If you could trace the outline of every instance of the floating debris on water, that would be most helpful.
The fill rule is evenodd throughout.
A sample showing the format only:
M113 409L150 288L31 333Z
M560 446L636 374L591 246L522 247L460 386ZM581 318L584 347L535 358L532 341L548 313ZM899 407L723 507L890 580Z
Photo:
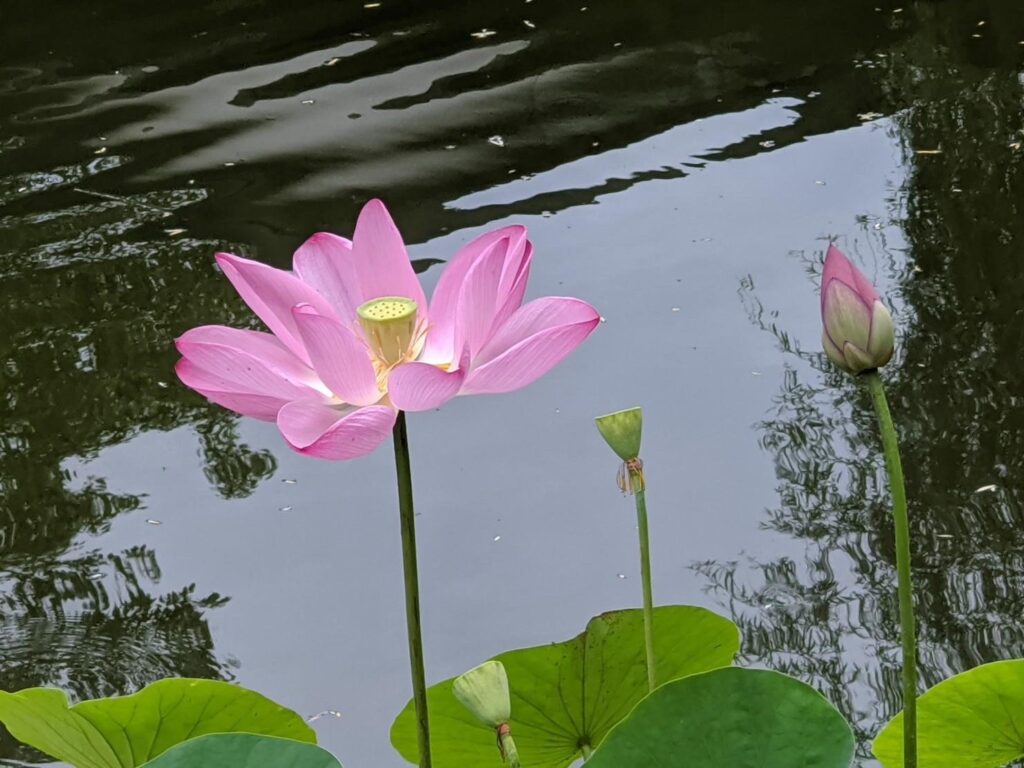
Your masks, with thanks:
M285 484L294 485L292 484L297 484L298 480L290 478L286 478L281 480L281 482Z
M531 29L533 29L537 26L531 21L527 20L523 20L523 24L527 27Z
M186 230L183 228L173 228L171 229L165 229L164 231L166 235L173 236L177 236L183 234Z
M617 576L617 578L621 580L624 580L628 577L623 573L618 573Z
M496 535L493 537L493 541L496 542L500 541L502 537L500 536L502 535Z
M311 105L315 103L315 99L306 99L301 101L301 104L306 105Z
M499 135L495 135L488 138L488 143L498 147L505 147L505 141L503 137Z
M496 35L498 33L495 31L490 29L484 28L479 31L471 33L471 37L478 39L485 39L492 36Z
M288 505L280 507L278 511L283 512L289 512L294 508L290 505Z
M159 526L163 524L162 521L155 519L147 519L146 522L147 524L155 526Z
M994 492L998 489L996 484L987 484L989 485L984 485L976 489L974 493Z
M335 710L326 710L312 716L307 719L307 722L312 722L325 717L330 717L338 719L342 717L342 712Z
M325 62L323 66L334 66L341 61L340 57L334 57L329 60Z

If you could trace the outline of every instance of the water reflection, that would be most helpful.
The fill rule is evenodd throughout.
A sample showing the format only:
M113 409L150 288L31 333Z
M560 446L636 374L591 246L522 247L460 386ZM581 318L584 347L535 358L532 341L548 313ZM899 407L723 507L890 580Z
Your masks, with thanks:
M901 434L910 499L923 687L982 662L1024 656L1024 595L1021 473L1024 469L1024 428L1019 401L1024 378L1020 355L1024 277L1017 266L1024 255L1023 71L1018 50L1021 22L1006 4L990 3L981 8L922 6L921 27L890 53L882 80L898 110L890 123L903 149L909 174L891 210L909 245L905 256L890 248L870 221L852 240L891 286L902 326L901 357L887 372L891 402ZM830 367L813 338L802 345L779 326L749 280L742 289L752 321L774 337L790 360L771 414L759 425L762 447L774 457L779 504L766 512L764 526L808 542L804 559L698 564L712 592L728 603L743 630L746 657L813 681L855 722L864 750L880 725L897 711L899 699L899 639L892 530L878 433L865 389ZM984 49L966 27L984 28L979 20L996 24ZM802 262L815 282L820 253Z
M0 572L0 688L57 683L83 696L130 690L161 674L230 675L225 649L214 649L206 620L225 598L161 581L157 553L141 545L106 553L93 546L117 518L139 512L143 499L109 489L104 478L78 478L76 465L147 431L189 426L197 433L208 483L225 499L246 496L275 471L273 455L244 445L235 420L173 383L173 338L188 327L216 321L241 326L254 321L213 267L211 253L222 247L283 264L300 239L315 229L349 230L359 202L384 190L411 243L503 218L607 204L593 219L631 227L635 199L614 207L639 186L686 184L709 169L754 165L768 156L881 117L903 150L909 181L893 193L892 211L909 245L908 257L884 240L885 222L865 220L860 252L898 291L906 357L892 372L891 395L902 432L914 518L926 683L983 660L1021 654L1021 463L1021 274L1013 266L1023 256L1021 76L1024 32L1016 0L896 4L871 0L824 3L735 0L680 9L660 0L613 3L385 2L378 7L314 0L287 9L267 0L180 3L144 13L107 0L52 9L44 1L5 13L0 33ZM893 710L898 690L896 621L889 522L874 427L863 392L822 364L814 337L802 348L747 286L751 317L774 334L791 365L759 433L778 473L778 502L764 516L767 528L807 544L807 555L704 563L699 570L737 614L751 658L800 674L829 692L867 738ZM711 199L691 214L733 228L720 202ZM832 215L825 202L807 217ZM745 227L794 226L754 220Z

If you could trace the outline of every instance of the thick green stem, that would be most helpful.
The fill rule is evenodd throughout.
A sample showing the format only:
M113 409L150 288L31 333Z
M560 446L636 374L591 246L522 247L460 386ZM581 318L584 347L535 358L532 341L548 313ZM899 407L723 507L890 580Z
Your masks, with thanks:
M584 761L588 760L592 754L592 750L589 744L585 743L580 743L579 747Z
M885 395L883 383L876 370L865 375L879 422L891 491L896 544L896 554L903 660L903 700L904 768L917 768L917 665L915 620L913 603L909 527L906 494L897 436Z
M418 730L419 762L420 768L428 768L432 766L421 626L414 507L407 429L404 412L399 412L393 431L393 437L397 475L403 554L407 628L414 703Z
M502 754L507 765L511 768L521 768L521 765L516 746L510 731L499 732L499 740Z
M653 630L653 608L652 585L648 523L645 495L644 483L642 475L636 485L635 496L640 547L641 569L643 592L643 608L646 662L649 691L653 691L656 686L655 661Z

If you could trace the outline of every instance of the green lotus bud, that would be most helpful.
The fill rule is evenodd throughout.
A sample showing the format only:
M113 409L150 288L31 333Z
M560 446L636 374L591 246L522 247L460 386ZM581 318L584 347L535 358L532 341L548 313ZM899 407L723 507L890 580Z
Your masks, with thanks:
M614 452L626 463L637 458L640 452L642 428L642 408L634 407L595 418L596 425L604 439Z
M452 690L456 698L483 723L495 729L508 723L511 717L511 709L509 687L506 672L503 663L491 660L472 669L455 679Z

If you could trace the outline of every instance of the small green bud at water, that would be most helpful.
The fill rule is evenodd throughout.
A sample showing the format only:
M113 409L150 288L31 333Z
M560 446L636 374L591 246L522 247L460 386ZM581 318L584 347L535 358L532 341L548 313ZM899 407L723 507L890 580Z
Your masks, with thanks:
M642 428L642 409L638 407L627 409L595 418L596 425L609 447L625 462L638 458L640 452Z
M488 661L472 669L455 679L453 686L453 693L460 702L483 723L495 729L509 722L511 715L510 693L506 672L502 663L497 661Z

